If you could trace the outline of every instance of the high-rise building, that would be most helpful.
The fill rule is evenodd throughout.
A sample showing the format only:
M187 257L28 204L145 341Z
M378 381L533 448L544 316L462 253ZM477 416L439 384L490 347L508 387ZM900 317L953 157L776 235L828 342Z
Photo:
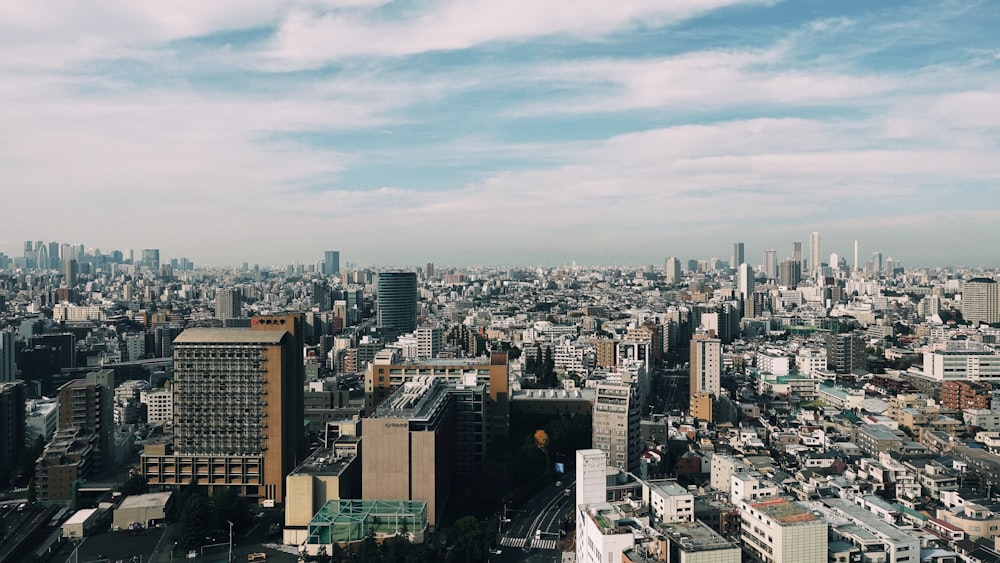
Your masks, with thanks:
M849 333L837 334L828 333L825 337L826 343L828 368L842 374L847 374L859 369L863 370L867 369L867 353L865 343L861 337Z
M697 334L690 343L690 391L692 395L696 393L709 393L718 396L721 391L721 341L716 338L710 338L703 334Z
M62 269L65 282L71 287L77 283L79 272L79 265L76 259L71 258L62 260Z
M0 468L13 468L25 443L26 421L24 382L19 381L0 382ZM4 486L8 483L0 482L0 486Z
M416 329L417 308L417 280L415 272L379 272L378 277L377 289L378 317L378 328L384 333L386 340L393 340L401 334L412 332Z
M340 275L340 260L339 251L325 251L323 265L323 275Z
M576 497L575 502L576 506L607 502L606 486L608 459L605 450L596 449L576 450Z
M216 291L215 306L215 318L222 320L238 318L243 318L242 307L242 292L237 288L221 288Z
M755 278L755 274L753 267L745 263L741 263L738 269L738 285L741 297L745 302L754 291Z
M744 256L745 246L743 242L735 242L733 246L733 252L730 261L730 269L737 270L745 261L745 254Z
M435 268L434 263L430 262L429 261L426 265L425 270L427 279L430 279L434 277L435 272Z
M778 270L777 251L773 249L764 250L763 263L764 261L764 273L768 280L776 280L778 277Z
M810 238L810 251L808 269L810 276L814 278L821 273L821 239L819 231L812 231Z
M781 261L779 271L779 285L793 290L801 281L801 262L793 259Z
M419 377L404 383L368 417L362 419L362 434L366 445L362 459L362 498L368 500L421 500L427 502L429 524L435 525L440 521L450 490L455 471L457 408L444 380L436 377Z
M876 251L872 253L872 258L873 274L877 276L883 272L883 256L880 251Z
M636 386L622 381L606 381L597 385L593 414L592 437L593 446L607 453L608 464L621 470L638 473L639 459L642 449L640 430L641 407Z
M681 279L681 267L680 260L674 257L668 257L665 261L665 273L666 283L671 284L677 284Z
M417 353L418 359L433 359L441 349L443 340L444 331L442 327L436 326L424 326L416 329L415 334L418 346Z
M5 382L13 381L16 374L14 335L12 331L8 330L0 330L0 383Z
M160 266L160 254L159 249L144 249L142 252L142 257L141 266L144 266L154 271L158 271Z
M791 260L795 261L799 263L801 267L803 261L802 248L802 242L797 241L792 243L793 245L793 250Z
M853 268L853 272L858 272L862 269L859 262L859 244L857 240L855 240L854 245Z
M1000 322L1000 284L995 280L983 277L969 279L963 284L962 295L962 313L964 320L976 324L982 323L989 324Z
M99 470L110 465L113 459L114 407L113 403L114 393L114 374L112 370L99 370L88 374L86 378L73 380L63 385L59 390L59 408L58 429L74 428L98 435L99 455L95 458L99 463L94 467Z
M283 502L285 477L304 458L303 407L304 368L302 358L302 322L298 315L252 317L251 328L194 328L183 331L173 342L174 373L173 448L147 447L141 458L142 473L151 485L179 487L192 482L212 488L222 486L234 487L244 496L257 501L271 500ZM211 475L211 479L199 479L202 474Z

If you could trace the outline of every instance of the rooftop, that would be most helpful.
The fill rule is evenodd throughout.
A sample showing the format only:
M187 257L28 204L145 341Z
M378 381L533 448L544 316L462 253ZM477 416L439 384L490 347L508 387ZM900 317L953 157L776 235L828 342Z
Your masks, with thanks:
M117 509L125 509L145 507L154 507L165 506L173 492L163 492L161 493L152 493L136 495L130 495L123 500Z
M679 545L683 551L702 551L722 549L738 549L738 545L725 539L705 524L699 521L692 522L680 522L662 525L661 530L669 536L672 543Z
M812 512L802 505L798 503L785 498L772 498L749 504L750 506L779 523L784 524L795 524L815 521L819 519Z
M247 328L189 328L180 333L174 340L174 344L279 344L284 336L285 332L266 330L254 330Z

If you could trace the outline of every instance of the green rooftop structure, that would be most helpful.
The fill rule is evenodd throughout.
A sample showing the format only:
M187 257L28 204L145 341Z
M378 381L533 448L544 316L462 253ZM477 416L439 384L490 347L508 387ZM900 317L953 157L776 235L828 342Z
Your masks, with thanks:
M421 543L428 525L427 503L422 501L354 500L330 500L313 517L308 526L308 534L305 547L309 555L315 555L321 546L327 546L328 553L332 543L342 544L360 541L370 534L377 539L405 534L411 542Z

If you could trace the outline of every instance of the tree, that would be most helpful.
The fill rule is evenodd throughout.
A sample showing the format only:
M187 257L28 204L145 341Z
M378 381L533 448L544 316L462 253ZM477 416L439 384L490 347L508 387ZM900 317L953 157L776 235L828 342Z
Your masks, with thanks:
M478 563L485 560L492 536L492 527L474 517L466 516L456 521L451 531L451 536L453 540L452 552L453 560L458 563Z
M181 511L180 521L181 525L179 544L183 549L192 549L204 544L206 537L210 531L209 525L213 515L210 501L205 495L191 495L186 501Z
M546 467L548 467L549 455L548 447L549 443L549 437L545 430L539 429L534 432L534 438L536 446L545 455L546 461Z
M123 496L127 496L139 494L145 494L148 490L148 485L146 480L140 473L134 473L123 483L119 489Z

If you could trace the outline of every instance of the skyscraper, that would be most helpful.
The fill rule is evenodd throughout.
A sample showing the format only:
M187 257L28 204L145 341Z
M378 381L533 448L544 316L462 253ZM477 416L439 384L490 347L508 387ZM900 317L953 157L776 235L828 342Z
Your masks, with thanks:
M154 271L158 271L160 264L160 256L159 249L144 249L142 252L142 259L141 266L145 266Z
M681 278L681 267L679 259L672 257L668 257L665 261L665 273L666 283L670 284L674 284L679 282Z
M5 382L13 381L15 377L15 358L14 335L12 331L8 330L0 330L0 383Z
M300 320L296 315L252 317L251 328L192 328L185 331L174 340L174 452L147 448L141 459L142 472L151 485L179 487L193 481L199 485L235 487L243 496L259 501L270 499L281 502L284 497L284 480L303 457L303 376ZM195 467L206 469L211 479L199 479Z
M778 270L777 251L773 249L764 250L764 258L763 256L765 276L770 280L778 279Z
M745 247L743 242L735 242L733 246L733 251L730 262L730 268L734 270L738 270L739 266L745 262L745 258L744 253Z
M810 251L808 267L811 277L815 277L821 273L821 240L819 231L813 231L810 237Z
M340 275L340 268L339 251L325 251L324 255L323 270L323 275Z
M377 286L378 308L378 327L388 340L393 340L400 335L414 331L416 327L417 307L417 280L415 272L379 272Z
M13 468L19 454L22 450L25 443L25 391L23 382L0 382L0 467L7 468ZM4 488L8 483L0 483Z
M743 263L739 265L738 276L739 290L742 298L745 302L754 291L755 277L754 269L749 264Z
M62 265L64 280L71 287L77 283L79 272L79 265L76 259L70 258L62 260Z
M861 267L859 263L859 243L855 239L854 244L853 270L854 273L861 271Z
M779 269L779 285L793 290L801 281L801 262L793 259L781 261Z
M793 242L793 250L791 260L795 261L799 263L801 267L803 261L802 252L802 242Z
M872 253L872 266L873 274L876 275L883 273L883 256L880 251L876 251Z

